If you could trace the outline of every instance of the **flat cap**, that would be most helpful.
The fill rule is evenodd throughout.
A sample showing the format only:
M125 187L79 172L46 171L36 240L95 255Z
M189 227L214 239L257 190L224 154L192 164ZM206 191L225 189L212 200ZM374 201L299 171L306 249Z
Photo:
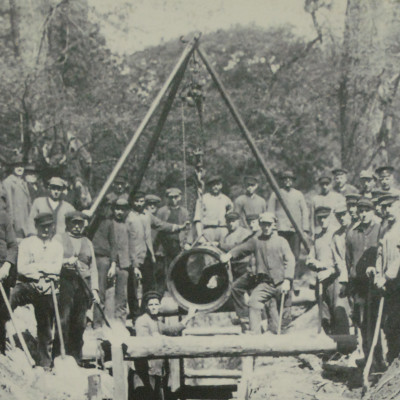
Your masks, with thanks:
M129 203L128 203L127 199L126 199L122 197L118 197L113 203L113 207L129 207Z
M320 184L324 183L328 183L328 184L332 182L332 178L331 177L326 175L323 175L318 178L318 183Z
M229 212L225 217L226 221L234 221L240 219L240 215L236 212Z
M367 208L374 209L375 207L371 199L363 197L359 199L357 203L357 207L362 207Z
M349 205L353 205L357 204L358 201L362 196L358 194L352 193L353 194L348 194L345 196L346 200L346 203Z
M295 176L293 172L289 170L285 170L287 171L282 171L280 174L280 178L282 179L286 178L295 179Z
M40 213L34 218L35 224L41 226L50 225L54 223L54 217L52 213L43 212L41 213Z
M394 171L394 167L393 167L389 165L384 165L384 166L377 167L375 171L377 175L381 177L386 176L390 176Z
M259 222L262 223L275 223L277 220L275 214L274 214L270 212L264 212L259 215Z
M340 168L336 168L332 170L332 174L336 176L337 175L346 174L349 172L346 169L339 167Z
M182 194L181 190L178 188L174 188L174 187L172 188L168 188L166 191L166 196L168 197L172 197L181 196Z
M68 221L84 221L88 219L88 216L85 214L79 211L72 211L65 214L65 220Z
M22 165L24 164L24 162L22 154L16 154L11 160L10 166L11 165L15 165L13 166Z
M51 177L48 183L50 185L58 186L63 187L67 186L66 185L65 180L60 177L54 176L52 177Z
M315 209L315 216L319 217L322 216L326 217L330 215L331 211L331 209L330 207L320 206Z
M258 179L254 176L245 176L244 179L245 184L248 185L254 185L258 183Z
M385 191L381 190L375 190L371 192L372 196L372 198L378 198L386 194L389 194Z
M153 194L149 194L145 195L145 200L146 204L157 204L161 203L161 198Z
M346 203L341 203L337 205L334 209L334 213L338 215L339 214L343 214L347 213L347 207Z
M378 201L381 206L383 206L390 205L399 200L399 196L394 194L388 193L379 197Z
M364 170L360 172L359 178L362 179L374 179L374 175L372 171L368 170Z
M247 215L246 216L246 221L249 222L250 222L254 220L258 220L259 216L259 214L249 214Z
M215 175L208 177L208 178L206 182L208 186L209 185L216 183L222 183L222 179L220 175Z
M132 199L135 200L141 198L145 198L146 194L142 191L137 191L132 195Z
M114 180L114 183L124 184L127 183L128 180L126 175L120 175L122 174L118 175L117 176Z
M25 169L25 172L37 172L37 169L35 165L33 164L29 164L27 165L26 165L24 169Z
M146 291L148 292L144 293L142 300L143 305L146 306L149 300L154 299L158 299L160 302L162 298L162 296L159 292L155 291Z

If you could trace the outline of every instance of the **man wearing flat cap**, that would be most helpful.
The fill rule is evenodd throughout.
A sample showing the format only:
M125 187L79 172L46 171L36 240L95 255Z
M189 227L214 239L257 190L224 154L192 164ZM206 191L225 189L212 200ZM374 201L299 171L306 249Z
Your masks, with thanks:
M266 211L267 211L267 205L265 199L258 195L256 192L258 188L258 178L251 176L246 176L244 179L245 193L236 198L234 202L234 211L238 213L241 219L241 223L243 227L248 228L247 219L249 215L258 215Z
M182 250L186 241L186 237L184 229L175 230L170 232L161 230L157 231L157 234L154 243L157 261L157 269L156 274L157 290L163 294L166 289L166 272L168 267L172 261ZM167 204L159 209L156 214L156 217L163 222L184 228L189 220L189 214L187 209L181 205L182 193L179 188L170 187L166 191Z
M55 235L55 223L53 213L40 213L35 216L34 221L36 226L37 234L23 239L19 246L17 266L18 272L18 280L16 285L12 292L10 301L12 309L29 304L33 305L37 324L39 365L45 368L50 368L52 361L50 351L52 340L52 330L54 315L54 307L51 294L51 288L49 279L58 280L63 260L63 247L59 239Z
M385 304L383 321L383 327L386 337L388 348L387 360L390 364L400 355L400 341L399 337L400 323L400 218L400 205L399 196L395 195L383 195L380 201L383 212L384 218L387 223L387 227L383 236L379 243L376 269L371 268L366 272L374 277L375 286L385 298Z
M86 314L93 301L100 304L98 274L96 260L92 243L88 238L84 236L84 231L87 221L87 216L79 211L73 211L65 214L66 231L59 236L64 249L63 256L63 264L60 276L60 293L59 297L61 322L65 346L66 354L74 357L78 364L81 362L83 342L83 336L86 326ZM58 355L60 342L56 341L54 354ZM84 282L89 286L90 292L88 289Z
M344 196L348 195L346 194L358 193L358 190L352 185L348 183L347 182L347 170L343 168L336 168L332 170L332 172L334 179L334 183L333 187L334 191L343 195Z
M194 220L197 236L200 237L199 243L202 243L206 241L213 242L219 242L222 238L226 236L227 230L225 216L227 213L233 210L233 203L226 195L222 193L222 178L217 175L215 176L211 176L206 182L208 190L202 197L197 200L194 215Z
M344 278L343 272L338 268L346 266L336 264L332 244L332 237L333 233L329 228L329 220L332 210L327 207L320 206L316 208L315 215L318 223L321 228L320 232L315 235L315 240L305 263L309 268L317 273L317 282L322 284L322 293L317 292L317 296L322 296L322 326L327 334L349 334L349 325L347 317L348 313L348 305L347 300L339 296L340 287L339 280ZM344 214L347 210L343 204ZM321 286L317 285L319 291Z
M249 255L254 255L256 260L256 273L253 279L248 273L236 280L235 284L232 290L232 296L237 314L240 319L246 317L247 311L242 301L244 292L252 289L249 301L249 311L250 328L254 333L261 334L261 327L262 315L266 302L268 308L269 322L270 324L269 329L276 334L277 330L279 317L277 303L282 293L289 293L294 275L295 263L294 257L287 240L278 235L275 228L276 222L276 217L272 213L266 212L259 215L259 221L261 229L260 233L253 236L245 242L234 247L227 253L221 256L221 262L226 262L232 259L239 259L244 256Z
M115 200L122 198L129 201L128 184L128 177L124 174L120 173L115 179L112 185L111 190L105 197L104 207L102 210L103 215L108 218L112 218L112 206Z
M28 228L27 224L32 203L32 202L28 187L24 179L24 164L22 158L19 154L13 161L12 166L12 172L3 182L3 186L7 197L8 211L11 222L12 223L16 234L19 239L26 237L28 233Z
M346 198L346 204L347 208L350 218L350 223L349 230L353 227L358 223L359 219L358 210L357 205L358 201L362 196L358 194L349 194L345 196Z
M332 178L329 175L325 174L318 178L318 184L320 188L320 194L313 197L311 204L310 226L312 235L313 236L315 235L316 231L320 229L318 226L317 221L315 217L315 209L319 207L325 207L330 208L332 211L336 205L345 202L345 197L341 194L331 189ZM336 219L331 215L329 218L329 222L331 223L331 227L333 231L337 230L339 226Z
M49 179L48 185L49 195L44 197L40 197L34 200L29 214L28 231L29 235L36 234L34 220L37 215L44 212L53 214L54 217L56 233L60 234L65 232L65 216L66 214L75 210L71 204L61 198L65 187L65 181L60 177L54 176Z
M298 190L292 187L296 176L290 171L285 171L280 174L281 190L281 195L298 226L306 233L309 233L310 229L309 220L309 214L306 202L303 194ZM297 260L300 254L300 239L275 193L274 191L270 197L268 204L268 211L274 213L277 217L278 221L277 225L278 233L287 240L296 259Z
M375 171L379 181L381 190L385 192L386 192L400 196L400 190L394 187L394 180L393 176L394 170L393 166L385 165L384 166L378 167Z
M372 325L374 327L377 308L377 299L370 293L372 297L371 306L369 310L367 301L369 284L366 272L369 267L376 265L377 251L381 227L375 216L375 207L371 200L367 198L359 198L357 205L359 221L348 233L346 239L346 262L348 274L348 293L352 299L353 309L352 313L354 325L360 329L363 343L362 347L366 358L368 355L370 343L368 342L367 321L368 312L370 312L373 320Z
M362 171L361 171L359 176L361 187L360 193L361 197L370 198L372 198L372 192L375 188L375 178L373 172L369 170L364 170Z

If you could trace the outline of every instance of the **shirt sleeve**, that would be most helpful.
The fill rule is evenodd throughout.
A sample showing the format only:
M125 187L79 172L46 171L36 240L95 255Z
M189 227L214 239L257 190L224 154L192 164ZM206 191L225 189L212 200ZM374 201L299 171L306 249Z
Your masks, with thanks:
M338 244L337 240L335 236L333 236L331 248L332 248L332 251L334 262L339 273L338 281L341 282L348 282L348 273L345 260L340 255L338 248Z
M59 275L62 267L63 261L64 250L62 244L57 240L53 238L53 242L51 246L51 253L49 250L48 259L41 265L40 270L44 271L45 273Z
M275 192L271 193L268 203L268 212L270 212L274 214L276 213L276 202L277 198Z
M174 233L177 229L177 225L162 220L156 216L151 214L150 218L151 222L151 228L161 232L170 233Z
M117 262L118 258L117 248L116 243L115 231L113 223L113 221L109 221L108 232L108 239L110 246L110 258L111 262Z
M17 261L18 248L16 236L15 232L10 220L7 217L5 225L5 239L7 246L7 250L6 261L7 261L13 265L16 265Z
M201 199L197 199L195 207L194 220L195 224L197 222L201 222L202 220L202 214L203 216L202 208L203 202Z
M303 231L309 231L310 229L310 220L308 208L303 194L300 191L299 193L300 197L299 202L300 200L300 208L302 220L302 227Z
M295 258L292 252L288 243L285 239L283 239L282 244L282 250L284 269L284 278L287 279L292 280L294 279L295 267Z
M237 258L242 258L255 252L255 243L256 243L254 238L252 238L232 248L229 252L232 256L232 258L236 259Z

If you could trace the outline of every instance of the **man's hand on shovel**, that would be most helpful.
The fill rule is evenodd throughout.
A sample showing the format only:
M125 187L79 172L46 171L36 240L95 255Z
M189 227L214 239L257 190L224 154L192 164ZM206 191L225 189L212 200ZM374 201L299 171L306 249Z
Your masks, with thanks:
M100 304L101 302L98 291L99 290L96 289L92 290L92 299L94 303Z
M8 261L4 262L0 269L0 282L1 282L8 278L10 269L11 267L11 265Z

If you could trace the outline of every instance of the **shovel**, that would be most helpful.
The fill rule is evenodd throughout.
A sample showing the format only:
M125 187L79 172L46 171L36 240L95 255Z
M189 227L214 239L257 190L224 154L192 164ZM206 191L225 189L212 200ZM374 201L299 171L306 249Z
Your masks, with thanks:
M321 281L317 280L318 288L318 329L318 333L321 333L322 329L322 317L323 317L322 313L323 303L322 299L323 289L323 285Z
M383 295L380 299L377 320L376 318L376 323L373 337L368 357L365 367L363 371L363 394L365 394L368 389L369 385L369 375L373 360L375 348L377 344L379 337L382 318L384 303L384 298Z
M58 303L56 295L55 288L53 280L50 280L51 292L54 305L56 320L57 328L59 336L60 344L60 348L61 358L57 356L54 360L54 364L57 369L61 366L61 367L66 369L72 367L72 368L77 367L76 360L71 356L66 356L65 346L62 329L59 311Z
M282 292L280 305L279 318L278 326L277 335L280 335L281 334L281 330L284 307L285 297L285 292Z
M17 335L28 362L31 367L35 367L35 362L32 358L24 338L21 332L17 326L11 306L8 299L2 283L0 281L0 289L4 302L6 305L8 311L15 331Z

